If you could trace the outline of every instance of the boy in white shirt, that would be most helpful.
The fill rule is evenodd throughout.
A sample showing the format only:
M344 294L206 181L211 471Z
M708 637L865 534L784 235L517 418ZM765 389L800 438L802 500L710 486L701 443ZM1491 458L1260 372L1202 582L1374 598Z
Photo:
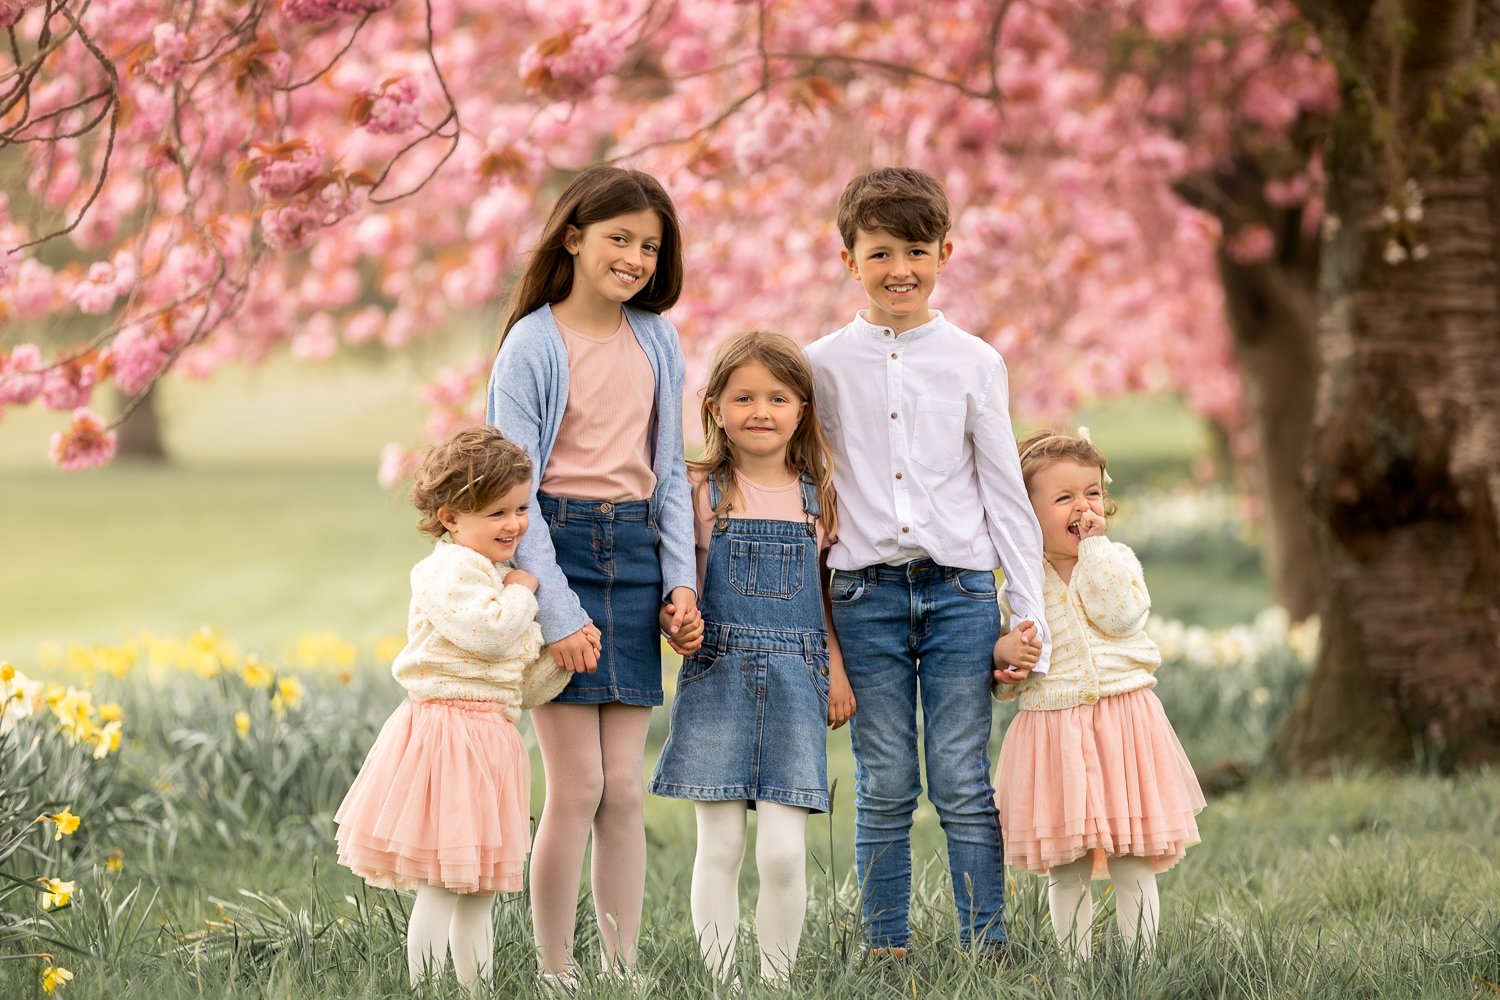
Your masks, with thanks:
M856 852L867 946L873 953L903 959L909 942L910 830L919 795L917 707L921 703L929 797L945 832L962 944L1004 959L1004 855L990 778L991 675L1011 684L1046 668L1051 643L1042 614L1041 535L1024 484L1009 416L1006 368L997 351L928 308L937 277L952 253L949 206L940 183L919 169L886 167L853 179L841 195L838 214L845 266L866 292L868 306L849 325L814 342L806 351L815 371L820 416L834 453L840 532L828 555L833 620L859 709L850 723L856 764ZM1008 599L1020 625L1003 636L993 570L1004 566Z

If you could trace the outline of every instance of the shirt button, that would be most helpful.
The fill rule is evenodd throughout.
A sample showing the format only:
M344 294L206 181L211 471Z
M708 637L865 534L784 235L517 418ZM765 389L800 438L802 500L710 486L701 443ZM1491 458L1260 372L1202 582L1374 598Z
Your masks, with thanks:
M893 421L898 418L898 412L891 412L890 417Z
M889 357L893 360L897 359L898 355L896 353L892 353Z
M901 530L903 534L911 532L909 526L902 526Z
M899 480L903 478L903 474L900 472L895 472L895 479Z
M888 337L892 336L892 332L890 330L886 330L885 332L884 330L884 336Z
M1093 692L1088 692L1083 695L1083 701L1089 704L1093 704L1097 702L1099 696Z

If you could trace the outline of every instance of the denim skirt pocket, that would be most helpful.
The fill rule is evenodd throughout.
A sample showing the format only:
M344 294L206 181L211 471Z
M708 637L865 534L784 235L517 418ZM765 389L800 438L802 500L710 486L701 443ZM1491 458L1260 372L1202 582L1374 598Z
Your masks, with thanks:
M774 542L731 538L729 542L729 558L730 582L740 594L750 597L766 597L788 599L797 596L804 584L804 557L801 545Z
M685 659L680 671L678 684L679 690L706 679L725 658L725 653L721 651L711 654L700 651Z

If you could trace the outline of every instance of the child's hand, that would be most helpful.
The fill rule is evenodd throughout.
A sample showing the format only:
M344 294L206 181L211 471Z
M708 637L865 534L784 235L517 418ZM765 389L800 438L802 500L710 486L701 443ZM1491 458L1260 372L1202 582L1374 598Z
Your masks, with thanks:
M672 590L668 604L664 604L659 614L660 627L672 649L680 655L691 655L701 647L704 630L704 623L696 605L696 594L689 588L679 587Z
M841 652L835 648L830 648L828 725L835 730L848 722L857 709L856 700L843 666Z
M539 584L538 578L528 572L518 569L514 569L506 573L502 581L504 585L519 585L525 587L533 593L537 591Z
M1034 622L1026 620L997 640L993 652L995 668L994 677L1003 683L1012 684L1026 680L1030 671L1040 660L1042 643Z
M581 629L547 646L556 662L565 669L575 673L592 673L596 671L601 648L601 632L591 621Z
M1092 510L1085 510L1079 518L1079 534L1080 540L1105 534L1107 527L1107 520L1102 514Z

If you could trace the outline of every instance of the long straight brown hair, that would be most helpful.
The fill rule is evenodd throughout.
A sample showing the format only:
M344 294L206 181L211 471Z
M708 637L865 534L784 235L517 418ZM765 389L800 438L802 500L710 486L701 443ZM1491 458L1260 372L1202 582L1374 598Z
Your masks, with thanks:
M557 303L568 297L572 287L575 262L563 243L569 226L582 227L650 208L659 215L664 232L655 270L647 284L628 301L631 306L658 314L674 306L680 295L683 277L682 244L679 222L671 199L655 178L641 171L609 166L590 167L577 175L559 195L536 246L508 297L500 344L520 319L546 304Z
M734 370L748 364L763 364L777 380L793 390L806 403L799 424L787 446L787 462L795 471L809 475L816 486L821 521L828 538L837 533L837 520L832 483L834 460L818 418L811 366L800 347L784 335L756 329L733 336L718 347L703 394L701 413L705 443L701 456L687 464L719 484L723 496L714 511L715 516L723 516L740 496L734 473L733 454L727 434L714 420L711 405L724 390Z

